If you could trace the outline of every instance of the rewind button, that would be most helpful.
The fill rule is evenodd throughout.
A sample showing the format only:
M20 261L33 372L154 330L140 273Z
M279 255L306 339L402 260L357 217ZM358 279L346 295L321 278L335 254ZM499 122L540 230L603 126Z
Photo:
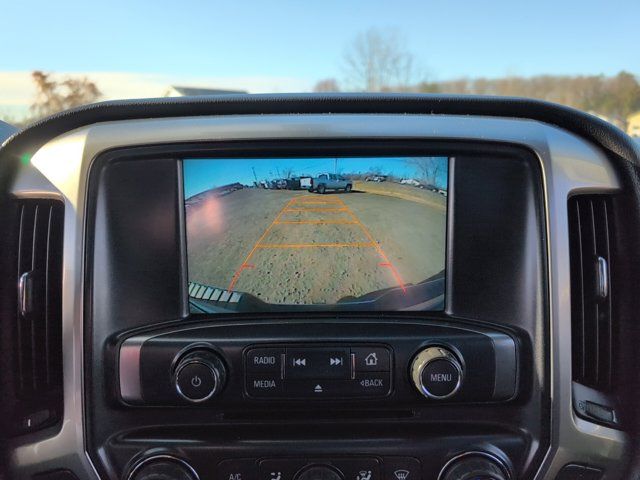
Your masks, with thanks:
M324 379L336 379L347 380L351 378L350 357L350 350L337 348L290 348L286 350L285 377L288 380Z

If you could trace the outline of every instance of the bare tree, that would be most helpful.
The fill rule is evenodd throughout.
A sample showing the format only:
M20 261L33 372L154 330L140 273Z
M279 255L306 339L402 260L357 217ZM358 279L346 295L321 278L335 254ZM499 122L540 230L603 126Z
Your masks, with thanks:
M45 73L41 71L34 71L31 76L37 88L36 99L29 109L38 117L46 116L67 109L97 101L103 95L97 85L86 77L75 78L67 77L60 80L53 79L51 74Z
M441 159L426 157L413 157L406 159L407 163L415 168L423 181L433 186L437 186L437 181L443 167L444 166Z
M412 54L406 50L404 43L398 33L392 30L381 30L373 28L358 35L346 51L344 56L345 72L347 83L353 86L356 90L369 91L381 91L399 88L404 89L415 80L414 63Z
M282 178L289 179L293 176L295 170L293 167L289 166L290 167L285 167L282 172Z
M321 80L316 83L313 89L314 92L339 92L340 90L337 80L333 78L327 78L322 80Z

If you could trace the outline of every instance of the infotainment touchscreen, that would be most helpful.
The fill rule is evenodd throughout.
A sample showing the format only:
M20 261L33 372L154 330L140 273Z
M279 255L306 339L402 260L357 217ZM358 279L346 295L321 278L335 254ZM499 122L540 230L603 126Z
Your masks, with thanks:
M212 158L183 160L183 169L190 309L192 313L270 312L277 311L365 311L440 310L444 309L448 178L448 157L381 157L301 158Z

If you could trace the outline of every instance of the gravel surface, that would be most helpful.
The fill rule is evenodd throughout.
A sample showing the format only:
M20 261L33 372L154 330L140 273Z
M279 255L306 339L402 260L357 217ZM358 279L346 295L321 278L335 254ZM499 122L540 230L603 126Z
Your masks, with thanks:
M435 193L397 184L385 184L380 193L357 191L350 193L313 194L302 191L243 189L187 208L188 256L190 281L250 293L269 303L290 304L324 304L386 288L420 282L444 269L446 228L445 198Z

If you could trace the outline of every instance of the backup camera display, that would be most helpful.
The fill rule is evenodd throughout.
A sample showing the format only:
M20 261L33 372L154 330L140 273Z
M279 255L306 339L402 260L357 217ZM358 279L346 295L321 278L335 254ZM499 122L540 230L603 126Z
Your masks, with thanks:
M446 157L333 157L329 158L219 158L183 160L183 167L190 308L192 313L212 313L333 310L442 310L444 305L448 161Z

